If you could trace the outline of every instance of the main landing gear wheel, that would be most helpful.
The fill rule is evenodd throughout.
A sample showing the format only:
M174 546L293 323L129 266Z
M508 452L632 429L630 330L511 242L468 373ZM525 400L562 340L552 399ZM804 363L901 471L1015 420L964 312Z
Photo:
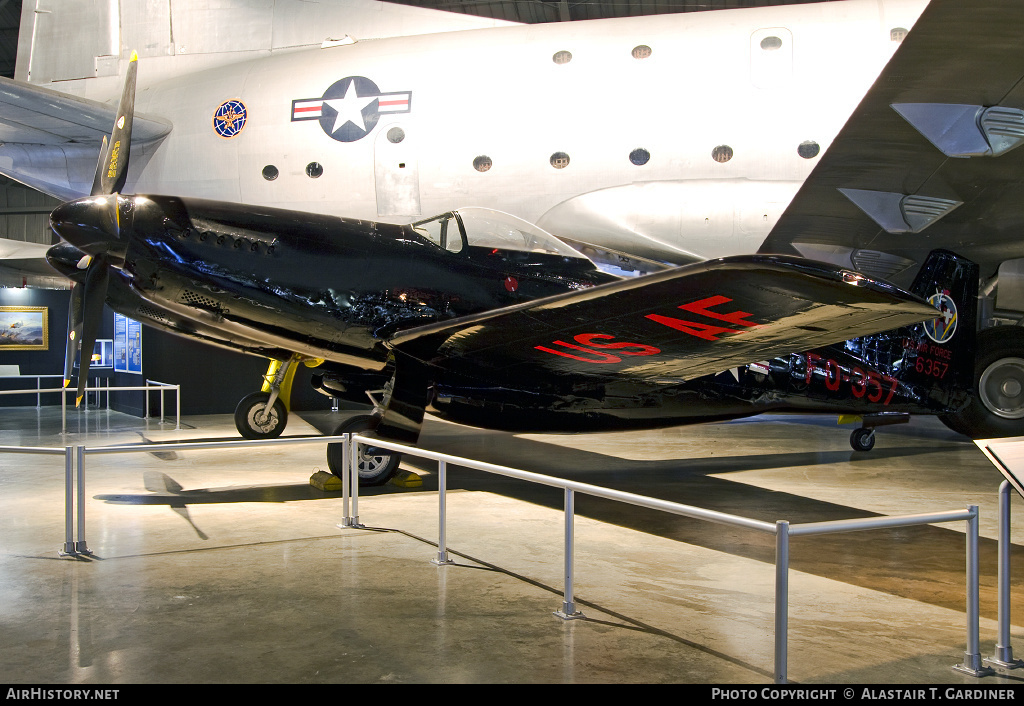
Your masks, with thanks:
M941 416L940 420L950 429L974 438L991 438L1024 435L1024 329L1012 326L1002 326L984 330L978 335L973 394L970 402L965 408L954 414Z
M383 485L397 473L401 457L399 453L373 453L373 449L362 445L356 462L360 487ZM334 435L371 431L376 428L379 418L371 415L359 415L344 422L335 430ZM336 476L341 477L343 468L343 443L328 444L327 456L329 469Z
M866 452L873 448L875 441L875 430L872 428L858 428L851 433L850 442L853 450Z
M244 438L256 440L276 438L282 434L287 422L287 413L284 403L280 398L276 399L269 412L267 408L270 394L265 392L257 392L246 396L237 405L234 415L234 419L237 429Z

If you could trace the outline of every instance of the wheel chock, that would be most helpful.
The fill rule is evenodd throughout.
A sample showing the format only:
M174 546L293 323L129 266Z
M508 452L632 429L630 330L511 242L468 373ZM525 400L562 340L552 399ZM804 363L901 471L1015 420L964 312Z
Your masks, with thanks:
M400 470L387 482L398 487L409 488L422 487L422 479L418 474L408 471Z
M316 471L310 478L310 485L323 491L340 491L343 489L342 484L342 480L333 474L322 471Z

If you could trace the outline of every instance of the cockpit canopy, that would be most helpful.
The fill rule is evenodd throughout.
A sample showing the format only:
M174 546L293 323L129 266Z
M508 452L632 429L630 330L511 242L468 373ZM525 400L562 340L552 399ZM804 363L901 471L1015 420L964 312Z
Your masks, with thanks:
M429 219L412 223L411 226L416 233L442 248L454 253L461 252L465 247L489 248L507 251L530 252L588 261L586 257L544 230L517 217L502 212L484 208L470 207L442 214Z

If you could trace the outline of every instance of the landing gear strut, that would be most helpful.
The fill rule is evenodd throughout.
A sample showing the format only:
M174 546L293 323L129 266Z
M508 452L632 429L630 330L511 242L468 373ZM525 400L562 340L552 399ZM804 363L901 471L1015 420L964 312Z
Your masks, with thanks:
M275 438L281 435L287 423L288 409L292 382L299 362L303 362L303 357L295 354L286 362L272 360L264 377L263 391L248 395L241 400L235 410L234 418L237 430L245 438L254 440Z

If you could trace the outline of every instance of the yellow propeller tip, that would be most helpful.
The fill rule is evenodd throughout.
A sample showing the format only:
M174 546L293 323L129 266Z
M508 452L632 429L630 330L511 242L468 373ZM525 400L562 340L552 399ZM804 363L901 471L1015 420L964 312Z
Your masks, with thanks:
M130 62L133 62L138 60L138 56L137 51L133 50L130 58Z
M77 397L76 398L76 405L75 403L76 408L79 407L81 402L83 398L83 396L79 396Z
M63 387L66 388L68 387L71 381L70 379L65 379L63 382Z

